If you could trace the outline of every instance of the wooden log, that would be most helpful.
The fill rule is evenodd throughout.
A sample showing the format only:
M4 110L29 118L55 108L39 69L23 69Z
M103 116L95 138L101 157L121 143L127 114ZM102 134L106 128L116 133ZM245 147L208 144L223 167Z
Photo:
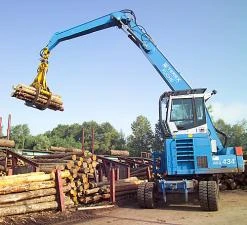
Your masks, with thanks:
M130 178L122 179L116 182L117 185L117 183L130 182L134 181L138 181L140 180L136 177L128 177Z
M86 177L82 177L81 180L83 184L89 183L88 182L88 178Z
M37 90L35 90L37 89L33 87L28 85L22 84L20 84L15 87L14 88L14 89L18 89L31 95L36 95ZM54 95L52 96L54 100L55 101L58 103L56 104L62 104L61 97L58 95ZM42 95L39 97L45 99L43 100L48 100L48 97L46 95Z
M19 184L15 185L11 185L1 186L0 189L0 194L6 194L22 192L37 190L43 189L56 187L55 181L54 180L51 180L47 181L35 182ZM66 183L64 179L63 182L64 185Z
M61 159L59 160L64 159L62 160L69 158L67 159L71 159L70 156L71 158L71 153L57 153L55 154L49 154L51 155L47 154L48 155L35 156L34 159Z
M37 92L36 88L22 84L19 84L13 88L14 90L11 96L25 101L32 102L36 97ZM50 103L48 106L50 109L63 111L63 105L61 97L57 95L52 94L51 96ZM36 106L42 107L46 105L48 101L49 97L41 91L35 103Z
M99 192L100 188L92 188L94 189L89 189L84 191L84 194L87 195L94 194Z
M70 148L60 147L52 146L48 149L51 151L60 152L75 152L82 153L82 150L80 149L74 148Z
M36 204L37 203L46 202L55 201L56 199L56 195L48 195L50 196L45 196L31 199L20 201L14 203L4 204L0 204L0 208L13 207L13 206L24 205Z
M93 203L97 202L102 199L102 195L96 194L98 195L92 196L88 196L80 198L79 197L79 202L84 204Z
M128 157L129 155L129 151L125 150L110 150L110 154L114 156L124 156Z
M67 178L71 175L69 170L64 170L63 172L62 170L60 174L61 178ZM53 180L55 177L55 173L51 173Z
M66 152L64 151L68 148L62 147L51 146L49 149L51 151L56 151L60 152L58 151L64 152Z
M15 146L15 142L12 140L4 139L0 139L0 147L6 147L13 148Z
M0 195L0 204L15 202L20 201L37 197L48 196L48 195L52 195L56 194L56 188L50 188L46 189L43 189L31 191L26 192L14 193L4 195ZM63 192L67 193L71 189L67 186L63 187Z
M92 188L101 187L106 185L110 185L109 181L104 181L102 182L97 182L99 183L93 182L89 182L90 188Z
M58 208L58 204L56 201L52 201L50 202L43 202L35 204L24 205L12 206L13 207L0 208L0 217L5 216L15 215L28 213L42 211L50 209L56 209ZM65 205L68 206L72 205L73 204L70 199L66 199L65 201Z
M70 195L75 196L77 196L77 191L73 189L70 190Z
M10 180L19 178L23 178L27 177L32 176L44 175L46 173L42 172L30 172L32 173L27 173L23 174L13 175L0 178L0 181L6 180Z
M102 194L102 198L105 199L110 199L110 194L108 193L104 194Z
M28 93L24 93L18 90L16 90L15 94L11 96L14 97L15 97L21 100L23 100L27 102L32 102L35 98L36 97ZM36 102L35 103L36 106L42 109L47 104L47 100L45 100L42 96L42 94L40 94ZM52 99L52 100L47 108L54 110L58 110L62 111L64 110L62 106L53 101L55 99Z
M97 159L97 157L94 153L91 157L93 161L96 161Z
M91 164L93 160L91 159L93 158L84 158L84 162L88 163L86 164Z
M95 169L97 167L98 163L97 161L92 161L92 168Z
M23 177L19 177L8 179L1 179L6 177L0 177L0 186L12 185L19 184L28 183L32 182L45 181L53 179L53 178L52 174L45 174L37 175L33 175L29 174L31 175ZM11 177L13 176L8 176Z
M110 193L110 187L108 186L104 186L100 188L99 193L101 194L105 194Z
M83 188L84 190L88 190L89 188L89 183L85 183L84 185L83 183Z

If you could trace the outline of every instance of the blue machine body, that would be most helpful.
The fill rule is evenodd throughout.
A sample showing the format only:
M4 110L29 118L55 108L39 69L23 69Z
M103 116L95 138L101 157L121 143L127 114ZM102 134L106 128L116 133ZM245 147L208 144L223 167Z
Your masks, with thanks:
M206 174L228 173L237 172L243 172L244 168L244 164L242 156L237 156L234 147L229 147L223 148L223 150L217 153L212 153L211 148L210 136L207 134L196 134L194 135L178 135L172 138L166 139L163 152L157 152L159 151L153 153L154 162L153 169L154 173L159 174L164 174L169 176L174 175L183 175Z

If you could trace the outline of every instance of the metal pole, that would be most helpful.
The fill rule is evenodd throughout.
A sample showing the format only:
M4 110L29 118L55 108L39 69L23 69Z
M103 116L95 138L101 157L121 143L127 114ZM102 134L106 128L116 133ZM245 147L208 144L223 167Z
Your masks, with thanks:
M111 197L110 195L111 201L113 203L117 202L116 201L115 185L115 169L113 168L111 168L110 173L110 193Z
M9 114L8 119L8 123L7 134L7 138L9 141L10 137L11 125L11 114Z
M56 170L55 175L56 188L57 192L58 202L58 207L60 211L64 212L65 210L65 199L63 191L63 182L61 176L61 172L60 170Z

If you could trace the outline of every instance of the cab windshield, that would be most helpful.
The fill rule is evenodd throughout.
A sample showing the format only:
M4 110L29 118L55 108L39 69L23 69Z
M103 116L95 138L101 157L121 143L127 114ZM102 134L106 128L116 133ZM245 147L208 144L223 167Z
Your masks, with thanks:
M206 123L204 100L202 97L198 98L189 98L173 99L172 102L170 121L175 123L177 127L178 130L184 130L189 129L202 125Z

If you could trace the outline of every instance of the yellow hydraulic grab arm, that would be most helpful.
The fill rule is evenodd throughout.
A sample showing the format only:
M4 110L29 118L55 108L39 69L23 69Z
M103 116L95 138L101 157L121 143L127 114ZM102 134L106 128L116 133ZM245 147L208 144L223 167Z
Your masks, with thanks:
M46 48L44 48L41 52L41 57L39 66L37 70L37 74L34 80L30 86L31 86L37 89L40 93L45 95L49 97L51 96L51 93L49 88L47 84L46 77L46 76L48 69L48 62L49 54L50 54L48 49Z

